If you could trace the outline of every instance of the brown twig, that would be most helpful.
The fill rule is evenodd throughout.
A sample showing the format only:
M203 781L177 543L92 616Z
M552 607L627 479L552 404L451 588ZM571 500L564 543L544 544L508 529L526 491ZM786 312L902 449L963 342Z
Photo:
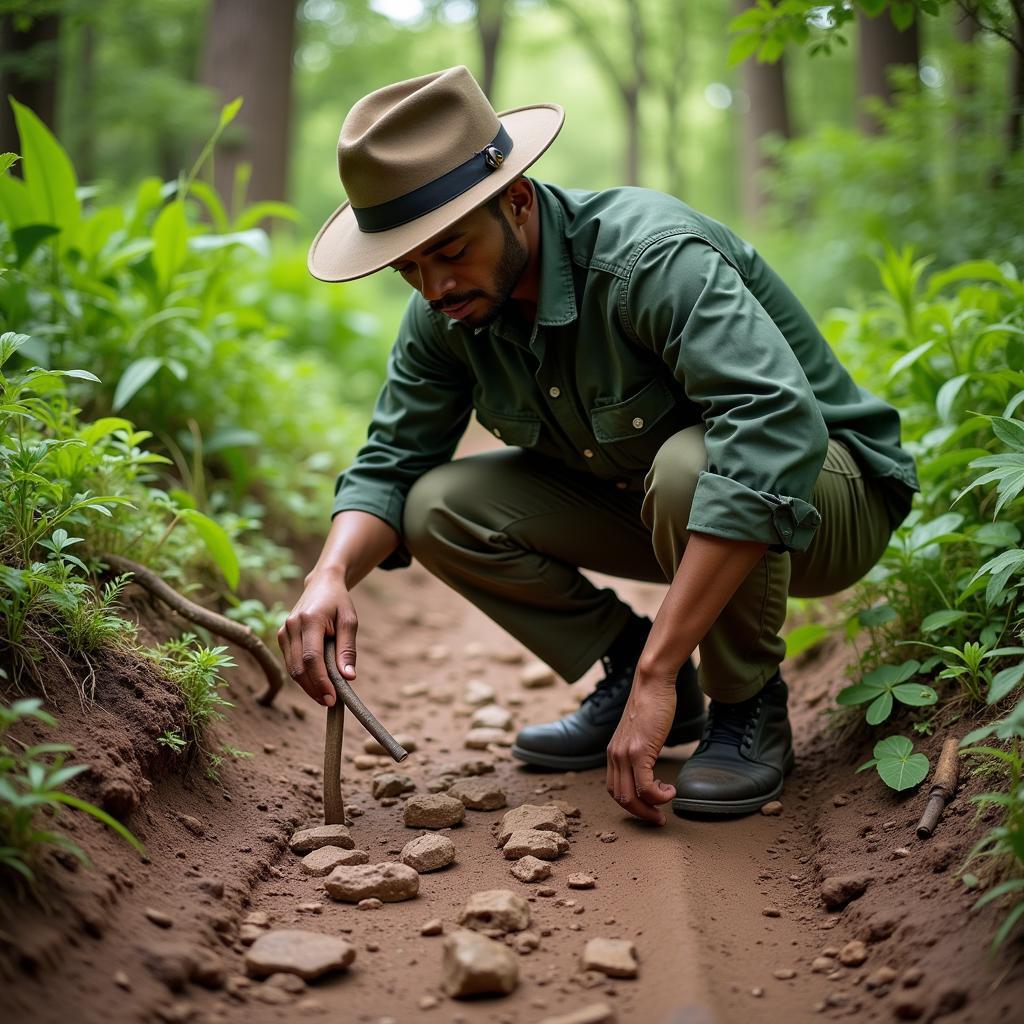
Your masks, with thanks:
M917 827L918 838L927 838L932 835L946 804L953 799L958 784L959 752L959 739L949 738L944 742L933 778L933 782L925 809Z
M264 673L267 683L266 689L256 698L259 703L267 706L271 705L287 678L278 660L269 649L249 627L203 607L184 597L167 584L157 573L121 555L105 554L100 556L114 571L134 573L135 581L185 618L234 643L248 651L258 662Z

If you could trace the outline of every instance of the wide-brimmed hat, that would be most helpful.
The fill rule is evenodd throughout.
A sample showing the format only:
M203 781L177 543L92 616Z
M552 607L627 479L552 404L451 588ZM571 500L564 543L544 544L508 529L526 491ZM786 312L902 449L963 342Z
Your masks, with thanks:
M331 282L351 280L371 274L416 248L502 190L543 154L558 133L565 116L558 104L538 104L496 113L465 65L386 86L359 100L344 119L337 147L339 174L347 199L320 228L309 249L307 267L316 279Z

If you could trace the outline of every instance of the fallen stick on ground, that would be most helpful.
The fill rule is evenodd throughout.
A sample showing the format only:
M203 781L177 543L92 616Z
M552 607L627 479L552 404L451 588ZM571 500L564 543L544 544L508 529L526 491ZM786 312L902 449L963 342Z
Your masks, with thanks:
M366 707L337 667L335 640L330 636L324 636L324 655L327 672L336 692L336 703L328 708L325 739L323 784L324 792L324 824L346 824L340 774L345 706L349 708L356 718L397 763L403 761L409 754Z
M925 809L917 827L918 838L927 838L931 836L946 804L953 799L958 783L958 758L959 740L955 738L945 739L933 778L933 782Z
M187 619L230 641L247 650L258 662L266 677L267 687L256 699L262 705L270 706L287 678L279 661L270 650L249 627L194 603L177 592L155 572L132 560L120 555L104 554L100 558L117 572L131 572L135 577L135 581Z

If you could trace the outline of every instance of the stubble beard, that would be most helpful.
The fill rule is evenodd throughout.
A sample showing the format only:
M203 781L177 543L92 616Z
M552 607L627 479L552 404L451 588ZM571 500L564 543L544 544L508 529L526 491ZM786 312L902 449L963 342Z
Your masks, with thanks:
M494 297L488 307L480 314L462 319L461 323L470 328L476 330L490 326L498 316L511 295L526 267L528 256L526 247L518 238L505 218L500 216L503 238L502 253L496 270L492 293Z

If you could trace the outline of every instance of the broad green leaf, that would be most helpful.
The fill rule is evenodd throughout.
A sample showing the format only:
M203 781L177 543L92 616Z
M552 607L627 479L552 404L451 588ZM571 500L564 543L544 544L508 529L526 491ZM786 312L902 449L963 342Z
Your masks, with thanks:
M274 201L263 201L254 203L242 211L233 225L234 231L243 231L249 228L256 227L260 221L266 218L277 218L299 223L300 217L298 211L293 207L285 203Z
M925 633L937 631L964 619L968 615L964 611L949 609L942 609L928 615L921 623L921 631Z
M990 706L1001 700L1011 692L1024 678L1024 661L1019 664L1002 670L993 677L987 698L987 702Z
M842 689L836 696L836 702L843 706L852 706L874 700L885 690L881 685L862 682Z
M952 418L953 404L963 387L969 379L970 374L960 374L945 381L938 391L936 398L936 410L940 421L948 423Z
M928 774L929 764L927 757L922 753L913 753L913 742L904 736L894 736L884 739L875 745L873 753L877 761L877 770L883 781L892 789L900 791L914 787L924 780Z
M244 98L240 96L223 106L219 118L219 127L222 129L231 123L237 114L243 103Z
M122 407L144 386L163 365L163 360L158 357L148 356L134 361L128 366L118 382L112 402L112 409L116 411Z
M792 658L814 647L829 635L830 629L819 623L807 623L791 630L785 635L786 651L786 658Z
M5 174L20 158L18 154L10 152L0 153L0 175Z
M184 203L180 200L174 200L166 205L158 216L153 228L153 260L160 288L166 292L174 275L178 272L187 255L188 243L188 229Z
M1021 531L1012 523L1005 521L983 523L979 528L975 530L972 536L977 543L1003 548L1009 548L1018 544L1021 538Z
M932 348L935 344L935 340L930 340L919 345L903 355L893 363L887 376L887 382L891 382L896 377L905 369L912 365Z
M230 538L224 529L216 522L195 509L181 509L178 514L185 520L191 523L203 541L207 550L232 590L237 588L240 572L238 558Z
M1024 423L1018 420L1001 417L992 417L992 428L997 437L1010 447L1024 453Z
M884 604L870 608L862 610L856 614L861 625L868 627L873 627L882 625L896 618L896 612L889 604Z
M16 266L23 267L36 249L46 239L60 234L60 229L53 224L29 224L16 228L11 234L16 247Z
M889 718L893 707L893 698L891 693L887 691L878 696L869 706L864 717L869 725L877 725Z
M892 695L903 704L917 707L934 705L938 699L936 691L927 685L915 683L903 683L892 687Z

